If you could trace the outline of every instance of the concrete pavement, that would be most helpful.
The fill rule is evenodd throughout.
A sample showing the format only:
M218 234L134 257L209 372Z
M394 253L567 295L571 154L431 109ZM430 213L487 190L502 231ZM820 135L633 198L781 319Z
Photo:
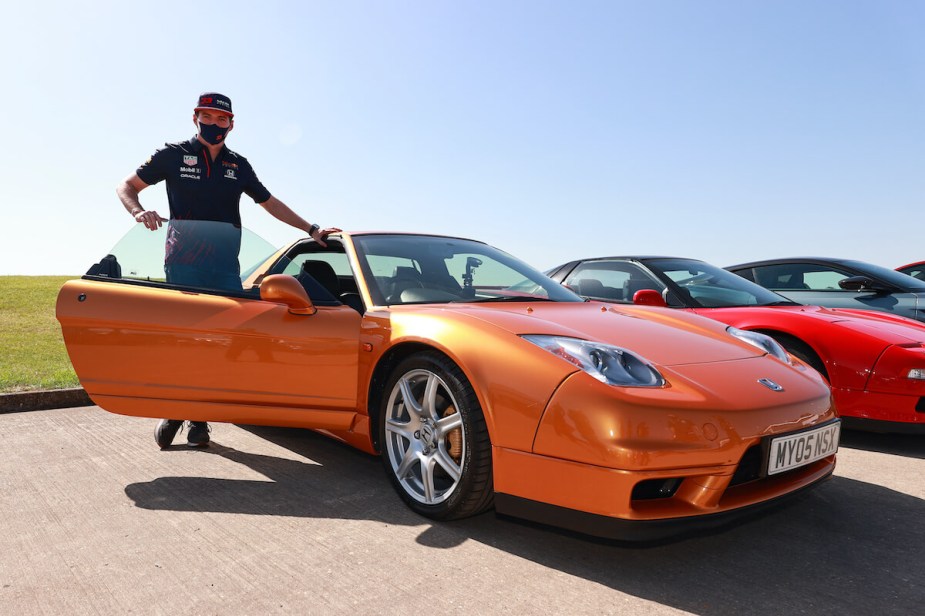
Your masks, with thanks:
M309 431L214 424L212 447L203 451L186 449L182 434L173 448L159 452L153 441L154 420L117 416L92 407L0 414L0 442L4 453L0 478L0 613L5 614L308 614L540 613L585 614L755 614L771 612L825 614L905 614L921 612L925 592L919 571L925 548L925 442L924 438L845 434L836 477L809 495L755 520L710 535L644 548L607 543L498 518L492 513L455 523L434 523L410 512L392 491L378 460Z

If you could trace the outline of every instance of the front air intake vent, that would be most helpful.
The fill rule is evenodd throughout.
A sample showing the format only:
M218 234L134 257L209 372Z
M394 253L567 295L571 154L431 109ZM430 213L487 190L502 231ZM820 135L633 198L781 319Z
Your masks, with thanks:
M754 445L747 450L741 459L730 483L730 487L759 479L762 465L762 449L761 445Z
M682 478L670 478L666 479L653 479L642 481L634 486L631 497L632 500L652 500L656 499L669 498L673 496L682 482Z

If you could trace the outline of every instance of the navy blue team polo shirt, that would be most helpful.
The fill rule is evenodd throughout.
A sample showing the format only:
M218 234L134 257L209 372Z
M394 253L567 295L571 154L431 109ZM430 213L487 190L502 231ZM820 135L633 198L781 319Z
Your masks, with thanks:
M240 196L245 193L257 203L265 203L272 195L259 180L247 159L223 146L215 160L211 159L208 149L195 137L189 141L166 144L137 169L136 175L149 186L165 180L170 213L165 264L194 264L208 269L237 270L237 257L240 246ZM213 221L228 223L226 231L191 222L185 221Z
M230 223L240 227L240 196L247 193L256 203L263 203L271 197L271 193L262 185L247 159L223 146L216 159L212 161L206 147L195 137L189 141L167 144L137 169L136 173L143 182L150 185L165 180L171 220L206 220Z

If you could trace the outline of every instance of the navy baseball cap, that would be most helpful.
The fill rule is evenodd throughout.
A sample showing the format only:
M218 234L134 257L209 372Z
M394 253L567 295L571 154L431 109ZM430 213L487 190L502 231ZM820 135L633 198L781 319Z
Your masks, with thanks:
M233 117L232 106L230 98L222 94L213 92L200 93L197 104L193 111L204 109L208 109L221 111Z

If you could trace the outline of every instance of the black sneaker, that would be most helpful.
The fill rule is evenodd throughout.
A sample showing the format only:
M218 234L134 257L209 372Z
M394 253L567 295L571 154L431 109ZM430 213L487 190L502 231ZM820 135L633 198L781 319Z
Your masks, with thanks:
M171 445L177 433L183 427L183 420L161 419L157 425L155 431L155 439L158 446L163 450Z
M187 435L189 447L207 447L209 443L210 439L209 435L210 429L207 422L191 422L189 424L189 429Z

